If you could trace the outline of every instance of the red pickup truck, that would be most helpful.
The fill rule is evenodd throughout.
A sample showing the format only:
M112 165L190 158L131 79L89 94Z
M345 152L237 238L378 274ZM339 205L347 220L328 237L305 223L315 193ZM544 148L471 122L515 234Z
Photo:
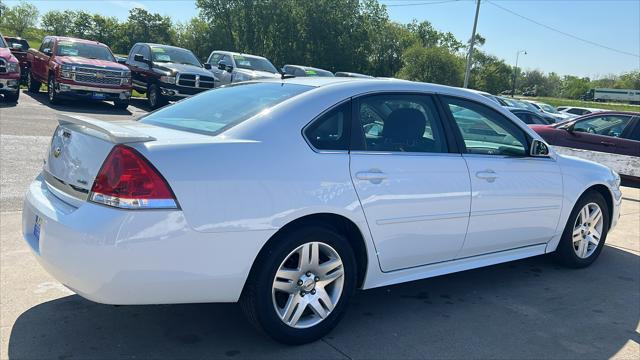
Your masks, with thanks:
M29 69L27 76L27 85L30 92L38 93L42 82L47 84L49 102L53 104L64 98L78 98L90 100L100 100L113 101L116 108L124 109L128 106L132 90L131 81L131 72L126 66L117 62L109 47L99 42L66 37L48 36L44 40L39 49L28 49L27 58Z
M19 86L20 78L20 70L19 63L15 56L13 56L7 44L2 36L0 34L0 94L3 95L6 101L17 102L20 94Z

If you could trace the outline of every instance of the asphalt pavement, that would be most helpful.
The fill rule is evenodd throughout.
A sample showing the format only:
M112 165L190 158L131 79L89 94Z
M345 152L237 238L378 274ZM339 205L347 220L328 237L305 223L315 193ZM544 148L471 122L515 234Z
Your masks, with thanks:
M398 285L358 292L339 326L325 338L312 344L292 347L279 344L256 332L245 320L237 304L206 304L131 306L111 306L97 304L75 295L42 270L21 237L21 201L27 186L39 171L50 136L56 125L56 112L80 113L106 120L130 119L147 113L143 100L137 100L125 111L117 110L107 103L68 103L51 109L44 93L34 96L24 92L17 107L0 103L0 279L0 359L95 359L144 358L173 359L182 358L263 359L399 359L438 358L563 359L640 358L640 189L625 187L622 214L618 227L609 234L606 247L597 262L587 269L573 270L560 267L544 256Z

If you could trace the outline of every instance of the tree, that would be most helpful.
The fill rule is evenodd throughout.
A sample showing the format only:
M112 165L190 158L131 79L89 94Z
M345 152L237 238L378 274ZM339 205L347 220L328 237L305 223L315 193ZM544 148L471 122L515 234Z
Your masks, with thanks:
M63 11L53 10L47 12L43 15L41 20L41 24L43 28L48 34L53 35L62 36L66 35L70 35L71 31L71 26L72 20L75 14L73 11L67 10Z
M511 84L511 80L513 72L511 67L502 60L478 50L474 52L469 86L472 88L495 94L499 93L510 88Z
M8 7L4 4L3 0L0 0L0 19L2 19L2 16L5 12L7 8ZM0 22L1 24L1 20Z
M590 79L586 77L581 78L574 76L569 75L564 77L562 87L560 95L565 98L578 99L584 94L591 88L590 83Z
M175 35L172 22L170 17L161 15L157 13L151 13L144 9L140 8L134 8L130 10L128 19L123 25L120 32L121 36L121 41L117 50L126 50L126 53L136 42L149 42L165 44L173 44Z
M397 75L397 77L404 79L455 86L461 86L463 78L464 60L459 56L442 47L435 47L427 48L419 44L415 44L406 50L402 57L404 65Z
M8 7L2 11L2 17L0 17L1 25L13 33L11 34L22 37L26 35L26 32L37 25L39 12L37 8L33 5L22 0L20 3L12 7Z

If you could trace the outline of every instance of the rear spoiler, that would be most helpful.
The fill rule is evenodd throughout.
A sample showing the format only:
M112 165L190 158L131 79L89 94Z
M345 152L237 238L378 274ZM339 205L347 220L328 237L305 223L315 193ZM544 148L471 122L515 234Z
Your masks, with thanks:
M60 125L68 125L70 124L94 130L106 136L108 140L116 144L153 141L157 139L134 130L117 124L78 115L59 114L58 121Z

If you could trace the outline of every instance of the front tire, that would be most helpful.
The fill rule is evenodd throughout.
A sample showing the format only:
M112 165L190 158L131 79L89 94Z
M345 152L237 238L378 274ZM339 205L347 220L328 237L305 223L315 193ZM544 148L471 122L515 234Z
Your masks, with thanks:
M580 197L571 213L556 251L556 260L563 265L573 268L581 268L589 266L596 260L603 248L610 225L608 204L602 195L596 191L588 191Z
M116 109L123 110L127 109L127 108L129 105L129 100L117 100L115 101L114 102L114 106Z
M32 93L39 93L41 85L42 84L34 79L33 79L31 71L28 71L27 76L27 83L28 91Z
M50 104L59 104L60 101L59 96L55 91L56 85L55 79L53 75L50 75L48 81L47 91L48 95L48 99Z
M277 341L288 344L303 344L319 339L331 331L342 317L356 286L356 264L353 251L346 238L332 229L317 225L310 225L290 231L276 239L256 261L246 285L241 300L241 304L246 316L254 326Z
M149 86L147 92L147 96L148 104L151 109L156 109L161 107L167 104L168 102L165 97L161 93L159 88L157 84L153 84Z
M20 90L19 90L14 93L6 94L4 96L5 101L12 103L17 103L19 99L20 94Z

